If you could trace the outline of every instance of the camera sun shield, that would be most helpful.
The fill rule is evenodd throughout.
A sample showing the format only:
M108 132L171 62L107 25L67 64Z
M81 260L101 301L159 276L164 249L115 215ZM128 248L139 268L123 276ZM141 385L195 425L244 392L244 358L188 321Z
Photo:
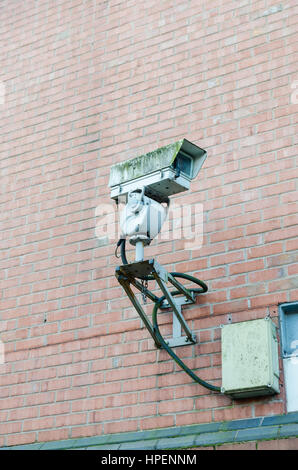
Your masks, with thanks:
M145 188L145 194L159 202L163 202L167 201L169 196L188 190L190 186L190 181L196 177L204 162L207 155L206 151L185 139L179 141L160 148L154 151L117 164L111 167L109 185L111 189L111 198L117 201L119 196L127 196L128 193L137 189Z

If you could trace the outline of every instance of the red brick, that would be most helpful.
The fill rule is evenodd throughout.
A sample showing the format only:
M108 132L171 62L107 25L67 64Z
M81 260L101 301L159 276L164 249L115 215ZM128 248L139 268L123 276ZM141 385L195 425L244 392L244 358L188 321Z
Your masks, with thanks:
M285 408L284 404L280 401L280 402L267 403L263 404L256 404L254 408L255 408L255 416L264 416L268 415L281 414L285 413Z
M204 396L200 397L195 400L195 409L197 410L201 410L213 408L219 408L225 406L231 406L232 402L232 399L227 396L223 395L210 395L208 396Z
M212 420L212 415L211 411L203 411L199 412L195 411L191 413L185 413L177 415L177 426L185 426L189 425L196 424L211 422Z
M85 413L73 413L69 414L63 415L56 417L56 423L55 421L56 427L58 427L73 426L85 424L87 421L87 414ZM70 430L64 430L67 436L69 431ZM53 436L55 436L55 432L52 432Z
M231 263L239 261L243 261L244 257L244 253L241 251L237 251L239 252L233 252L215 256L210 257L210 264L211 266L215 266L224 264Z
M232 313L233 312L237 312L245 310L249 309L248 308L248 304L247 299L243 300L238 300L231 302L222 303L216 304L213 306L213 310L214 314L219 314L219 315Z
M25 433L11 434L6 437L6 443L5 443L7 446L22 445L30 444L35 442L36 438L36 434L33 432L29 433Z
M54 429L56 430L42 431L38 431L38 441L41 442L55 441L64 440L70 438L69 431L69 429Z
M288 438L284 439L278 439L267 441L261 441L257 443L257 449L260 450L297 450L298 448L298 438Z
M230 268L230 275L253 271L256 271L264 268L264 261L262 260L258 260L254 261L249 261L245 263L236 263L231 265Z
M95 424L97 425L92 425L78 426L71 428L71 436L69 437L74 438L85 437L101 435L102 431L102 425L100 424Z
M138 429L138 421L136 418L135 420L131 419L132 420L125 420L112 422L108 422L104 424L104 430L106 434L115 433L128 432L137 431Z
M28 431L44 429L49 428L53 428L54 424L54 418L50 417L46 418L43 418L31 420L27 420L24 422L23 431Z
M230 289L230 298L233 299L248 297L255 297L256 295L265 294L266 292L266 286L263 284L256 284L254 285L245 287L241 287L232 289Z
M261 270L254 273L250 273L248 277L249 281L254 283L257 282L264 282L269 280L276 279L280 277L280 269L276 268L270 268L272 269Z
M40 408L40 417L45 416L50 416L57 415L65 413L68 413L70 409L70 407L69 403L60 403L58 404L54 404L42 406Z
M122 418L122 408L112 408L110 409L104 409L97 411L95 411L91 412L91 419L89 416L89 422L97 422L114 421L118 420Z
M218 445L216 446L216 450L225 450L223 451L235 450L239 451L240 450L246 451L251 450L256 450L258 444L255 441L253 442L240 443L230 444Z
M190 398L188 399L179 400L171 401L165 401L159 404L158 409L160 414L164 414L175 413L183 411L188 411L193 410L194 406L194 400Z
M159 416L151 418L145 418L142 420L141 429L142 430L152 429L159 428L172 427L174 424L174 417L169 415L170 416Z
M279 293L273 294L268 295L258 296L252 299L251 300L251 304L253 308L263 306L275 305L279 303L285 302L287 299L287 292L283 292Z
M247 419L252 417L252 408L251 404L246 406L236 406L232 408L220 409L218 409L214 410L214 419L217 421L225 421L239 419Z
M248 251L248 258L257 258L280 253L283 251L283 247L281 243L273 243L265 246L250 248Z

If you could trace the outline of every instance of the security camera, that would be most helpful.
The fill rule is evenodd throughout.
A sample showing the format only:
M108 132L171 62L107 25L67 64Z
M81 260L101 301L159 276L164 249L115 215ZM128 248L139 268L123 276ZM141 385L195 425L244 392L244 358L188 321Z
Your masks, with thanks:
M154 151L117 164L111 167L109 185L111 189L111 198L117 201L120 196L124 196L127 201L127 196L134 191L144 188L144 195L159 202L167 202L170 196L188 190L190 186L190 181L196 177L205 160L207 155L206 151L185 139L165 146Z
M148 246L159 233L168 213L169 203L169 196L185 191L189 189L191 180L196 177L205 160L207 155L206 151L184 139L168 145L157 150L117 164L111 167L109 185L111 189L111 198L118 203L120 198L126 205L120 216L121 239L129 239L130 243L136 247L136 259L139 261L143 259L144 246Z
M197 295L208 291L208 287L204 282L190 275L177 272L169 272L154 259L144 260L144 247L150 245L152 239L158 235L167 216L171 196L189 189L191 180L196 177L206 158L206 151L184 139L143 155L117 164L111 167L109 185L111 189L111 198L118 202L127 202L120 215L121 236L117 243L115 255L120 247L122 266L117 266L115 276L139 315L157 347L163 348L188 375L199 384L213 391L222 392L221 388L203 380L194 373L173 351L173 347L196 343L196 337L188 326L183 314L182 306L195 303ZM165 340L160 331L157 320L158 309L171 309L173 313L173 335L171 339ZM140 292L144 303L149 299L154 303L151 322L132 288ZM128 262L125 251L126 237L135 248L135 262ZM153 280L162 293L161 298L149 289L149 284ZM177 279L184 279L198 287L187 287ZM170 291L170 286L175 287L174 291ZM182 329L186 335L182 337Z

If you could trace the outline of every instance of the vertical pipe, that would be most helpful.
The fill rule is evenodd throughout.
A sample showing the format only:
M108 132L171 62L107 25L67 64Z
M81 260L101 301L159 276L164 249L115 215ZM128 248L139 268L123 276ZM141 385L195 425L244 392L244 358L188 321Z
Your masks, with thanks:
M138 262L143 261L144 259L144 246L142 241L137 241L136 244L136 257L135 261Z

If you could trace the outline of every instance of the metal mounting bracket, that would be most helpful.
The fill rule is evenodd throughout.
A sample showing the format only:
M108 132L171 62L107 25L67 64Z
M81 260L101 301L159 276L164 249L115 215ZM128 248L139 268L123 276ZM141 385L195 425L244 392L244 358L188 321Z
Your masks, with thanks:
M167 340L168 345L171 347L183 346L196 343L196 337L193 333L191 341L188 336L182 336L182 328L180 323L175 314L173 316L172 338ZM186 305L192 303L190 300L185 297L176 297L175 301L180 312L182 316L182 305ZM170 309L168 302L164 301L159 308L164 309Z
M196 338L189 328L183 316L182 309L182 305L190 304L195 302L195 295L181 284L174 276L168 273L156 260L152 259L124 265L117 267L115 275L118 281L125 291L149 332L158 348L162 346L156 336L154 329L143 308L131 288L131 284L145 296L154 302L158 302L160 299L139 281L146 279L154 280L155 279L165 298L160 307L162 309L171 309L173 312L173 337L167 341L170 347L183 346L196 343ZM174 298L168 286L169 283L173 285L182 296ZM186 336L182 336L182 330L183 330Z

